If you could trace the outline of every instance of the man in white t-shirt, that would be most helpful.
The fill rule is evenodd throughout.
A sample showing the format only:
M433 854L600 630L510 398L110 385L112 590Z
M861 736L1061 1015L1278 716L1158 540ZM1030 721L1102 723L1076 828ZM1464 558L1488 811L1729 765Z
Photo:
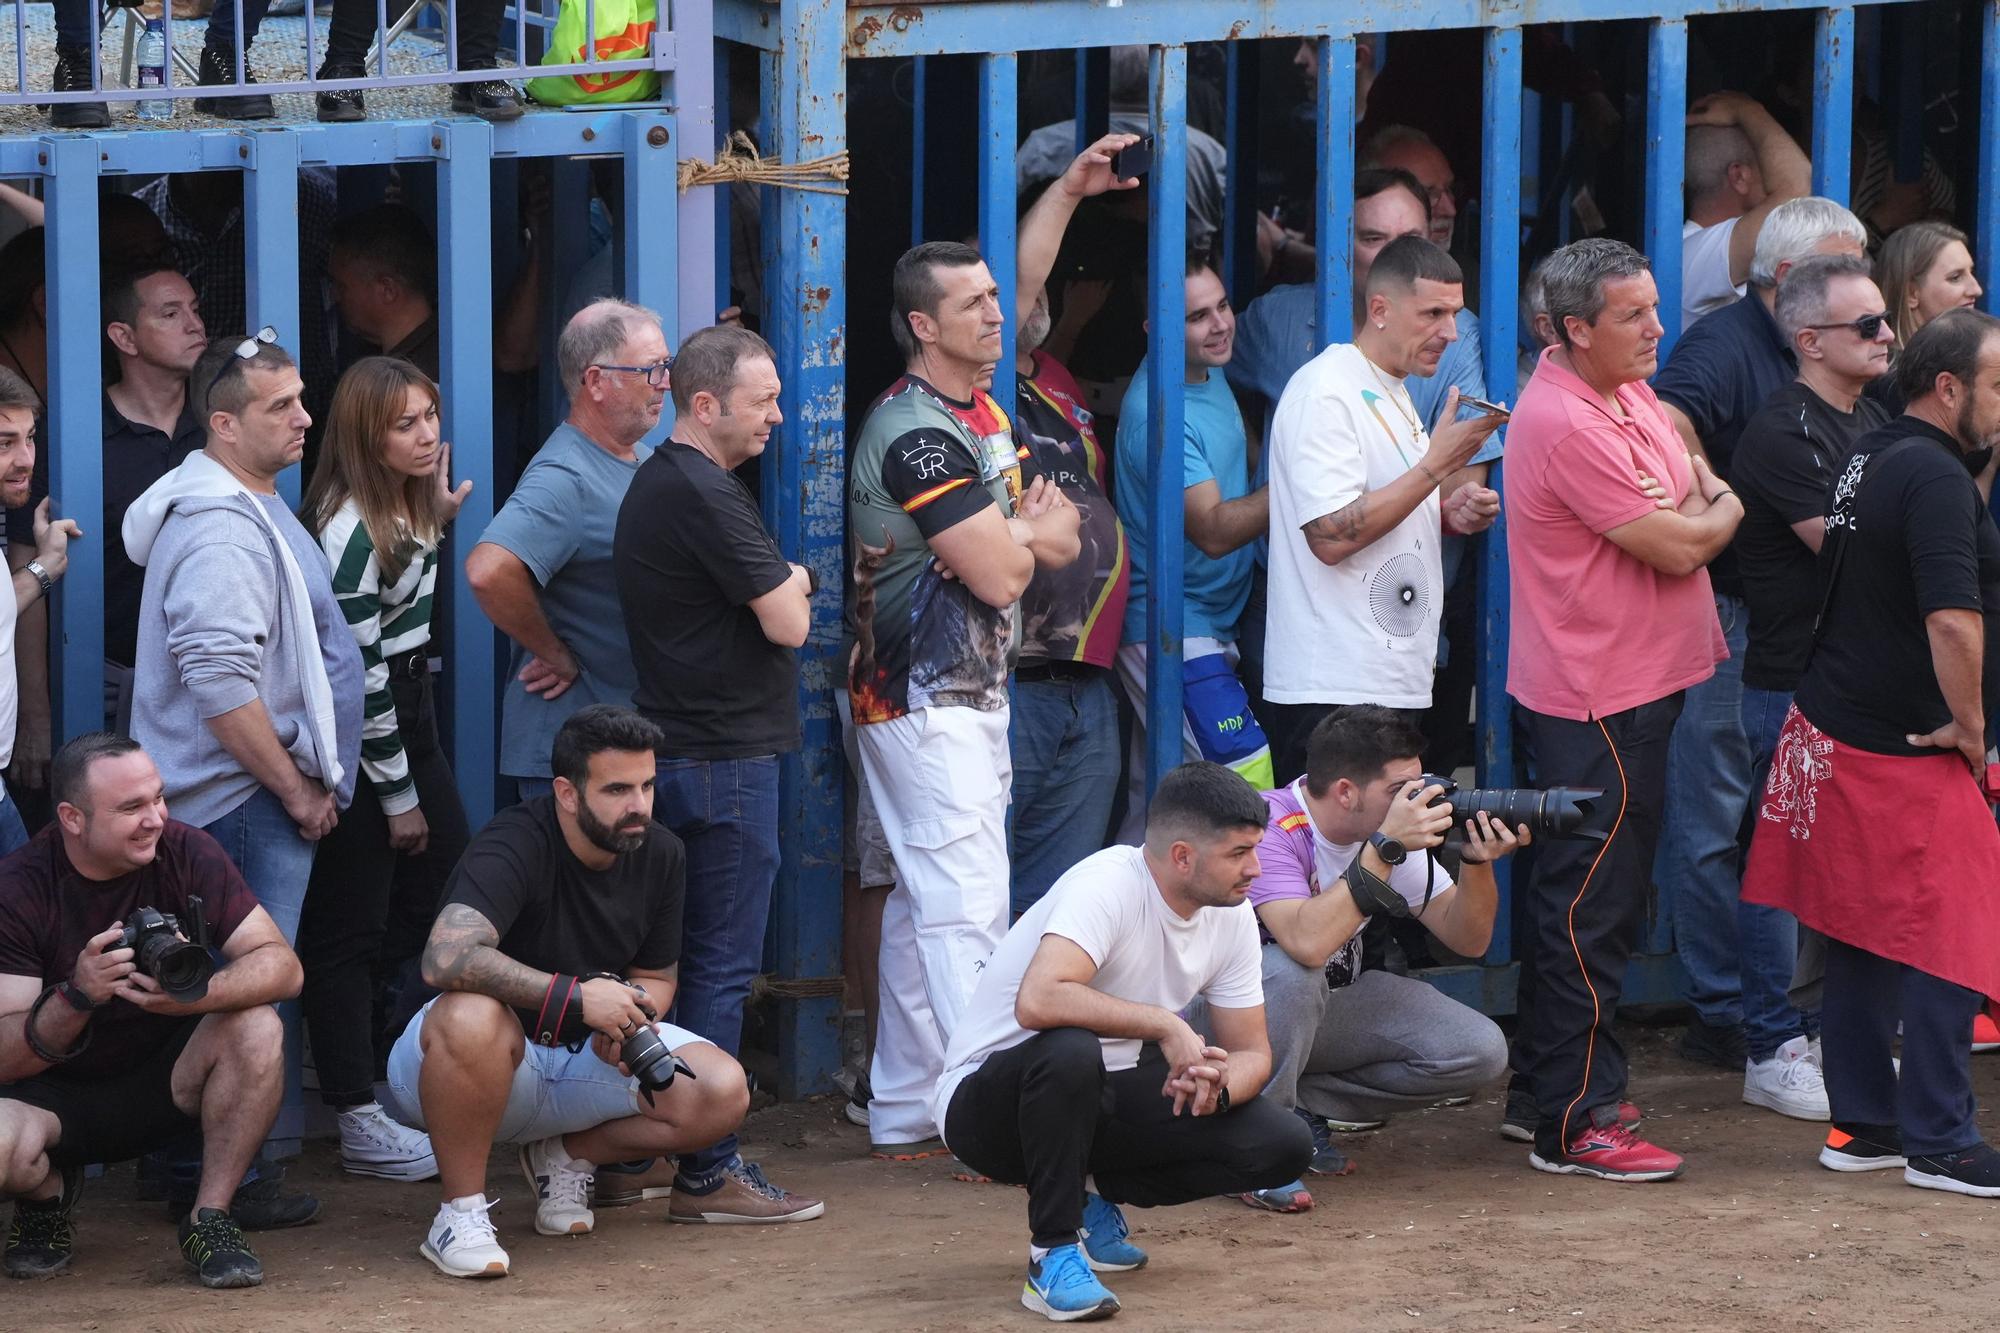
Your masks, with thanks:
M1384 247L1369 270L1363 319L1352 344L1332 344L1292 376L1274 414L1270 449L1270 541L1264 694L1271 707L1275 772L1301 772L1305 740L1321 717L1336 706L1369 702L1416 713L1430 706L1442 596L1441 533L1484 531L1498 514L1499 495L1483 485L1463 484L1441 502L1438 489L1475 454L1504 418L1494 413L1459 421L1452 389L1435 436L1427 434L1404 382L1409 375L1432 375L1456 334L1455 317L1463 305L1463 274L1450 255L1422 236L1404 236Z
M1812 189L1810 160L1761 104L1740 93L1720 92L1701 99L1688 109L1684 177L1689 210L1683 231L1681 332L1705 315L1744 296L1758 236L1768 215L1782 202L1807 195Z
M1469 1095L1499 1077L1508 1064L1507 1041L1493 1021L1415 978L1361 968L1361 932L1373 914L1416 919L1443 947L1460 956L1481 957L1489 945L1497 909L1497 889L1491 863L1529 840L1526 827L1514 832L1482 815L1464 825L1461 880L1456 882L1429 857L1451 832L1451 809L1435 801L1442 788L1420 783L1423 732L1391 709L1358 705L1325 718L1310 734L1305 772L1285 788L1264 793L1271 816L1250 898L1263 934L1262 972L1274 1069L1263 1099L1294 1109L1315 1137L1314 1175L1342 1175L1352 1168L1328 1131L1374 1129L1396 1111ZM1301 1212L1313 1202L1301 1182L1243 1195L1245 1203L1274 1211Z
M1269 1187L1297 1177L1310 1156L1310 1135L1285 1109L1259 1096L1270 1070L1255 919L1244 897L1256 875L1267 810L1254 788L1222 764L1195 760L1168 773L1150 802L1144 846L1112 846L1077 863L1017 922L991 958L952 1038L934 1110L949 1147L965 1164L998 1180L1027 1185L1032 1240L1022 1304L1056 1321L1101 1318L1120 1308L1094 1272L1136 1270L1148 1257L1130 1242L1120 1203L1150 1208ZM1206 1001L1210 1039L1201 1037L1180 1014L1197 998Z

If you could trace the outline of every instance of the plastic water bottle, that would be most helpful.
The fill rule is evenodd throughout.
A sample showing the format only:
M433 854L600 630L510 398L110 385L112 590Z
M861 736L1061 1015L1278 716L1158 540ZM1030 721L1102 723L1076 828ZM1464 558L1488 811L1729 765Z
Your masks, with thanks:
M158 89L165 87L167 63L169 59L166 33L161 19L149 19L137 49L137 67L138 87L142 89ZM147 121L169 121L175 116L171 99L156 98L138 101L136 110L138 118Z

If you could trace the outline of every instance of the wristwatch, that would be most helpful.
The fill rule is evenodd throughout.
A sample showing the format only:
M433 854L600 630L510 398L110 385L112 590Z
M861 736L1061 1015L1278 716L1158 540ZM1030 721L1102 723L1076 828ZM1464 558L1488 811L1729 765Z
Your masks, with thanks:
M1371 842L1381 859L1390 866L1398 866L1404 863L1408 855L1407 848L1399 840L1386 836L1378 832L1371 837Z
M38 582L42 596L46 598L51 595L54 584L53 580L39 559L32 559L24 567Z
M79 1012L91 1012L98 1005L91 997L71 981L65 980L57 985L56 989L65 1002L73 1009Z
M1216 1098L1214 1109L1215 1114L1226 1113L1230 1108L1230 1093L1226 1084L1219 1087Z

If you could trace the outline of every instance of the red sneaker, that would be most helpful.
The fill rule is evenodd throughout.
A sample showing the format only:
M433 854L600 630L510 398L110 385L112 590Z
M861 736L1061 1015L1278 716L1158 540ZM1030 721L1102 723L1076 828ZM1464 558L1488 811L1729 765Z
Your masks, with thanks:
M1673 1179L1684 1167L1683 1157L1638 1138L1620 1123L1601 1128L1587 1127L1573 1137L1562 1154L1546 1160L1538 1151L1530 1152L1530 1165L1539 1170L1560 1174L1582 1174L1610 1180L1640 1182Z
M1994 1006L1990 1002L1987 1007L1975 1015L1972 1028L1972 1052L1981 1052L2000 1049L2000 1023L1996 1023L1993 1013Z

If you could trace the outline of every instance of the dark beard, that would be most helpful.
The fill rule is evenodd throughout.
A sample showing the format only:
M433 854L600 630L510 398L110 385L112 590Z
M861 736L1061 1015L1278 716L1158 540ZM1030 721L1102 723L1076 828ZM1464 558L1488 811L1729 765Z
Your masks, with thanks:
M597 818L584 801L579 800L577 808L577 820L579 828L590 842L601 850L616 855L628 854L637 850L644 844L648 830L643 827L633 833L620 833Z

